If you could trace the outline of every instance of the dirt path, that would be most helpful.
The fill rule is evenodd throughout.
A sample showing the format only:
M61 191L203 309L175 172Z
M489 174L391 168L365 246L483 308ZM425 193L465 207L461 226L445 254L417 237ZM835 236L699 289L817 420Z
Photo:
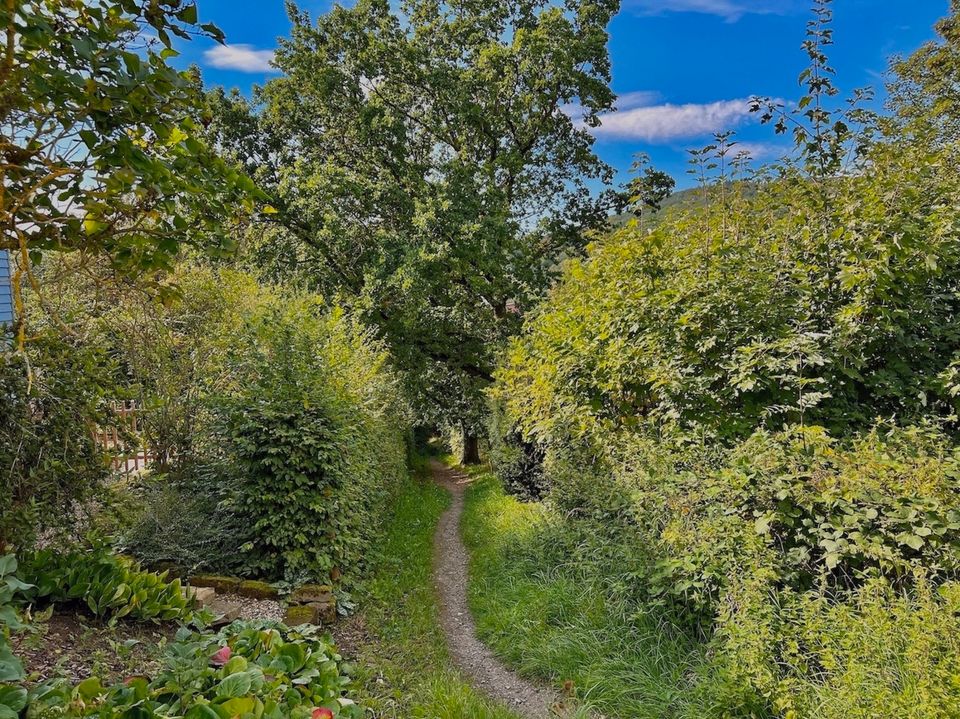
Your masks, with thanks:
M557 697L554 693L524 680L505 667L493 654L490 649L476 638L475 626L467 604L468 555L460 536L459 526L464 504L464 493L469 477L434 460L430 465L434 479L452 494L451 506L440 518L434 541L434 576L439 595L441 622L450 652L457 667L467 675L476 688L491 698L502 703L528 719L545 719L556 715Z

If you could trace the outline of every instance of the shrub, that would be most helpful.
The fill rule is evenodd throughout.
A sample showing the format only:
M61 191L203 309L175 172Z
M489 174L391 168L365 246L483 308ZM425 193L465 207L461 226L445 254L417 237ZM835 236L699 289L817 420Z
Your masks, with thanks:
M781 592L772 603L768 587L745 578L725 599L714 643L717 659L713 672L697 689L722 716L742 716L751 708L757 716L812 717L819 719L867 719L878 716L923 719L956 719L960 705L960 686L955 671L960 655L960 588L952 581L935 590L920 573L916 577L909 595L894 589L886 579L874 578L852 594L838 597L829 591Z
M487 424L487 435L490 443L489 462L507 491L525 500L541 500L548 488L543 465L544 459L543 449L535 443L527 441L508 421L499 407L493 405Z
M220 467L200 465L189 470L170 474L149 475L123 489L116 513L116 526L108 527L109 533L115 535L115 545L120 551L134 554L147 566L153 567L173 565L187 572L210 570L239 574L244 571L244 560L241 548L251 537L252 527L232 510L233 486Z
M23 353L0 349L0 546L29 547L38 531L49 530L63 531L68 528L80 502L94 495L107 475L109 462L103 450L97 447L93 438L94 426L109 427L115 422L109 407L109 400L118 396L114 366L104 350L59 338L54 332L44 330L31 341Z
M242 272L193 270L175 277L183 298L168 308L133 306L126 313L148 312L162 336L157 354L133 349L131 363L146 405L159 411L147 413L147 431L172 438L171 472L165 478L145 483L134 495L141 501L129 525L119 531L121 545L145 561L174 561L189 567L299 582L343 576L350 582L359 574L368 543L375 533L388 495L406 470L407 418L396 375L389 367L385 348L340 309L327 306L319 296L264 286ZM177 530L192 520L199 526L187 532Z
M309 297L299 303L288 300L282 310L273 307L250 320L246 333L236 344L232 360L245 363L239 373L249 373L243 387L217 401L215 435L222 446L235 494L232 505L252 529L246 565L260 575L292 581L327 580L338 575L359 572L368 542L376 531L388 494L405 473L406 457L405 429L384 352L339 312L318 316Z

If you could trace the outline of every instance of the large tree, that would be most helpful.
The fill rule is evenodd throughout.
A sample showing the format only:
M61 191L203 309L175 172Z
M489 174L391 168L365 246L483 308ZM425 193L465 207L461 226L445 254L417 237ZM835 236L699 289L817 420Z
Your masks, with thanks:
M347 292L390 343L427 415L473 427L482 409L480 390L490 381L495 353L549 284L561 257L579 251L585 230L604 222L604 201L589 188L609 182L611 171L593 155L588 127L598 124L598 114L612 108L606 26L618 7L617 0L492 0L444 2L409 0L395 10L387 0L361 0L352 8L336 7L315 22L291 5L292 35L280 45L275 62L284 75L258 90L252 107L236 95L212 94L213 130L220 144L246 159L259 181L273 191L283 237L296 239L287 257L321 289Z

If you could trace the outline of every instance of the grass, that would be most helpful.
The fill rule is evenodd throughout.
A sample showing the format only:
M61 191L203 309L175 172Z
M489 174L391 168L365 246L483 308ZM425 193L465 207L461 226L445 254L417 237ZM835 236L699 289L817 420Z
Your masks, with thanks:
M483 698L452 667L439 623L436 599L432 579L432 552L434 531L440 516L449 504L448 494L427 479L413 477L394 500L394 511L379 551L362 618L372 641L360 651L357 673L361 689L357 699L383 719L398 717L428 719L518 719L516 715Z
M564 538L542 504L524 504L505 494L496 478L486 471L476 471L474 484L467 490L463 537L471 553L470 604L481 636L499 656L525 676L550 680L557 688L570 683L582 705L612 718L651 719L710 716L709 707L700 706L693 686L704 663L704 650L695 640L610 590L610 580L628 582L629 578L618 580L616 558L602 557L593 562L567 562L564 541L583 542L582 538Z

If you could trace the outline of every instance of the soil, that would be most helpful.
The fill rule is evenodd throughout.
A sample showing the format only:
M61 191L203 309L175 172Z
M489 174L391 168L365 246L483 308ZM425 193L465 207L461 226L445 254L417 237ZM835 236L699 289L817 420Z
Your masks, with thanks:
M452 494L451 506L440 518L434 542L434 577L439 596L441 620L449 650L456 665L469 679L476 688L491 698L509 707L527 719L545 719L562 713L563 705L558 696L548 689L526 681L504 666L476 636L475 626L467 603L468 554L460 536L460 521L464 504L464 491L470 481L469 477L435 461L430 464L434 479Z
M113 625L93 619L90 615L72 610L69 606L58 606L47 622L37 622L37 631L15 634L12 639L14 652L23 662L30 681L38 683L56 677L66 678L75 684L94 675L104 684L120 681L132 675L152 676L160 667L161 642L170 642L178 629L177 623L154 624L145 622L120 621ZM281 621L284 607L278 601L253 599L238 595L216 595L219 600L239 605L241 619L262 619Z
M38 623L39 631L13 635L13 651L23 662L30 681L41 682L59 676L76 683L92 676L99 678L104 683L118 682L131 675L150 675L158 669L159 643L164 640L169 641L176 632L176 626L171 624L158 625L120 621L114 628L84 615L68 611L58 611L45 623Z
M365 625L363 614L354 614L346 618L341 618L328 628L340 655L348 659L356 659L360 654L361 649L371 643L371 637Z

